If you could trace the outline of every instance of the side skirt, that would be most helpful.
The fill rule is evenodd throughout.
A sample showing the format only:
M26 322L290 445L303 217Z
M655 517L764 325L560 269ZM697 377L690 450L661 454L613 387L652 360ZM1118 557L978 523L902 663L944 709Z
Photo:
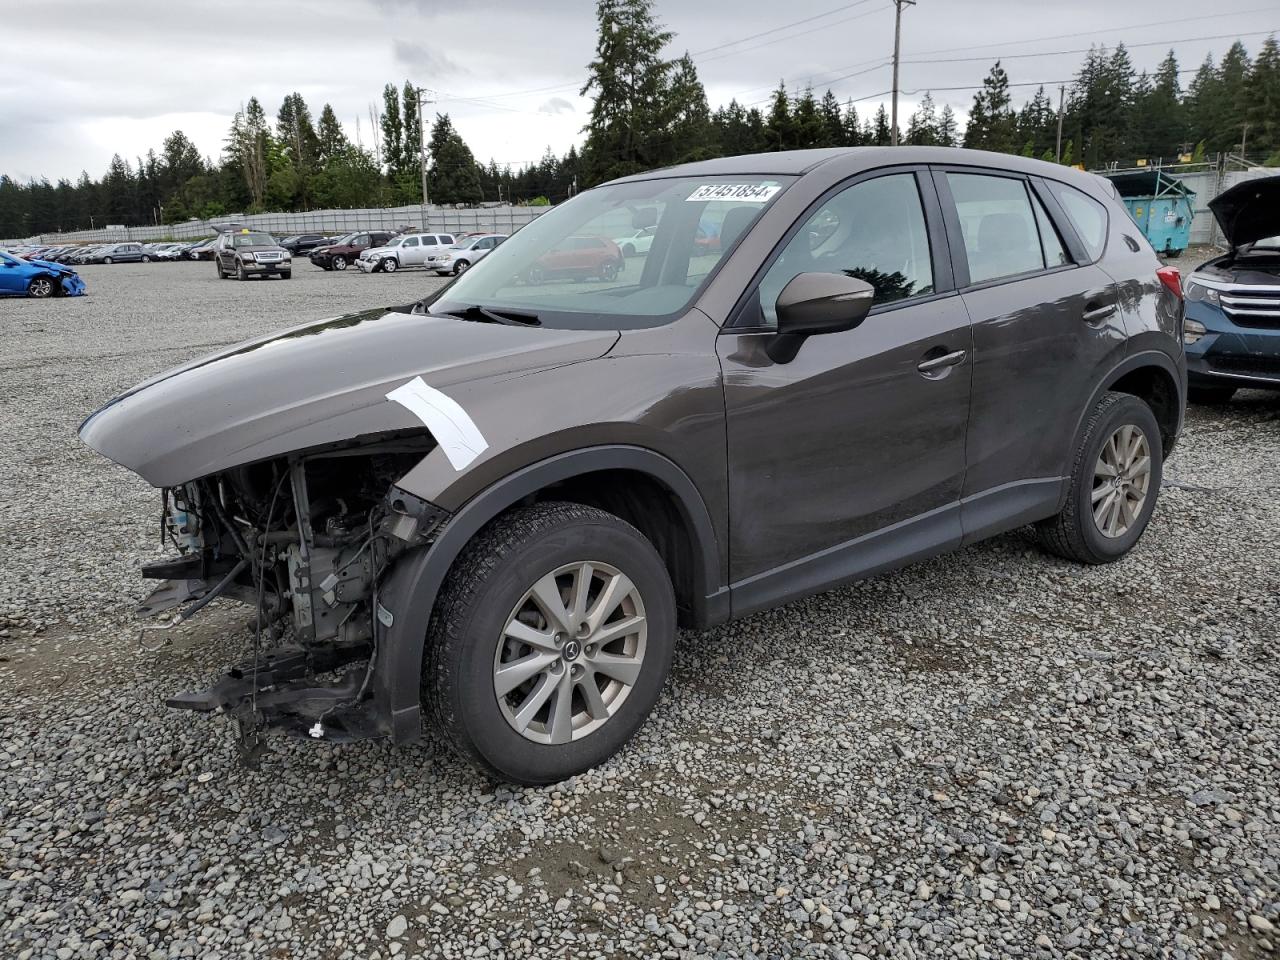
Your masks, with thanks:
M741 617L923 560L1054 515L1058 510L1068 482L1061 477L1019 481L994 488L763 573L731 584L732 617Z

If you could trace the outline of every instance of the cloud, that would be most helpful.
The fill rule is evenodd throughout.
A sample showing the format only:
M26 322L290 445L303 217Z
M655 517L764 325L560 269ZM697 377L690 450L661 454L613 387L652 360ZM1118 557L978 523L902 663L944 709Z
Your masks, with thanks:
M446 55L417 42L395 39L393 43L393 53L397 63L427 79L435 80L445 74L460 75L469 72Z
M538 108L538 112L548 114L555 115L568 112L571 113L575 111L574 105L567 100L561 97L552 97L546 101Z

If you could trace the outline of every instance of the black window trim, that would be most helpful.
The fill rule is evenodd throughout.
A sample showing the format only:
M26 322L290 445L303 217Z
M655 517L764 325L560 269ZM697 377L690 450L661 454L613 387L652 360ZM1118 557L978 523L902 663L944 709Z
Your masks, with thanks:
M942 203L942 213L947 225L947 236L951 239L952 263L956 278L956 287L960 292L979 291L993 287L1078 268L1091 263L1088 254L1065 213L1047 188L1037 188L1038 177L1010 170L1003 170L989 166L970 166L955 164L935 164L932 169L934 186ZM1002 177L1023 182L1023 186L1043 201L1044 194L1051 197L1043 206L1069 250L1068 254L1073 262L994 278L977 283L969 283L969 256L964 247L964 229L960 227L960 213L946 177L948 173L977 175L977 177Z
M731 311L720 333L737 335L761 333L776 334L776 327L752 322L751 307L758 304L758 288L765 275L807 221L834 196L861 183L894 175L913 174L924 216L935 290L930 294L874 305L868 316L876 316L896 310L935 302L957 294L949 248L949 238L944 228L942 210L927 164L902 164L866 170L840 181L829 188L805 208L763 260Z
M1110 240L1111 214L1108 204L1078 188L1060 181L1037 177L1035 186L1038 194L1046 200L1046 205L1059 228L1063 232L1063 226L1076 243L1079 255L1072 251L1073 258L1080 265L1090 265L1100 262L1106 255ZM1075 190L1102 207L1104 219L1103 246L1097 258L1091 256L1086 245L1056 194L1054 186Z

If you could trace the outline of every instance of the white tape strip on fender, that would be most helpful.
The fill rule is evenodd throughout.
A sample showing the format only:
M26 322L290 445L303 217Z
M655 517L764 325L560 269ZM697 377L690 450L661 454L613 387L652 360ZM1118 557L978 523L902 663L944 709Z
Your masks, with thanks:
M487 443L476 424L458 403L442 392L426 384L419 375L386 395L388 400L401 404L413 413L425 424L445 453L455 470L462 471L487 449Z

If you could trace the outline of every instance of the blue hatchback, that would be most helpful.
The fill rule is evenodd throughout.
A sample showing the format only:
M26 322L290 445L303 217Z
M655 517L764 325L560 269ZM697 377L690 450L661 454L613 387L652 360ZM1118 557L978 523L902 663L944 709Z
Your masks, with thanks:
M75 271L64 265L38 260L28 260L0 251L0 295L18 295L36 298L46 298L60 295L77 296L85 294L85 283Z
M1209 203L1231 250L1199 266L1187 279L1183 288L1186 306L1184 333L1190 400L1201 402L1224 402L1241 387L1280 390L1280 216L1280 175L1241 182Z

